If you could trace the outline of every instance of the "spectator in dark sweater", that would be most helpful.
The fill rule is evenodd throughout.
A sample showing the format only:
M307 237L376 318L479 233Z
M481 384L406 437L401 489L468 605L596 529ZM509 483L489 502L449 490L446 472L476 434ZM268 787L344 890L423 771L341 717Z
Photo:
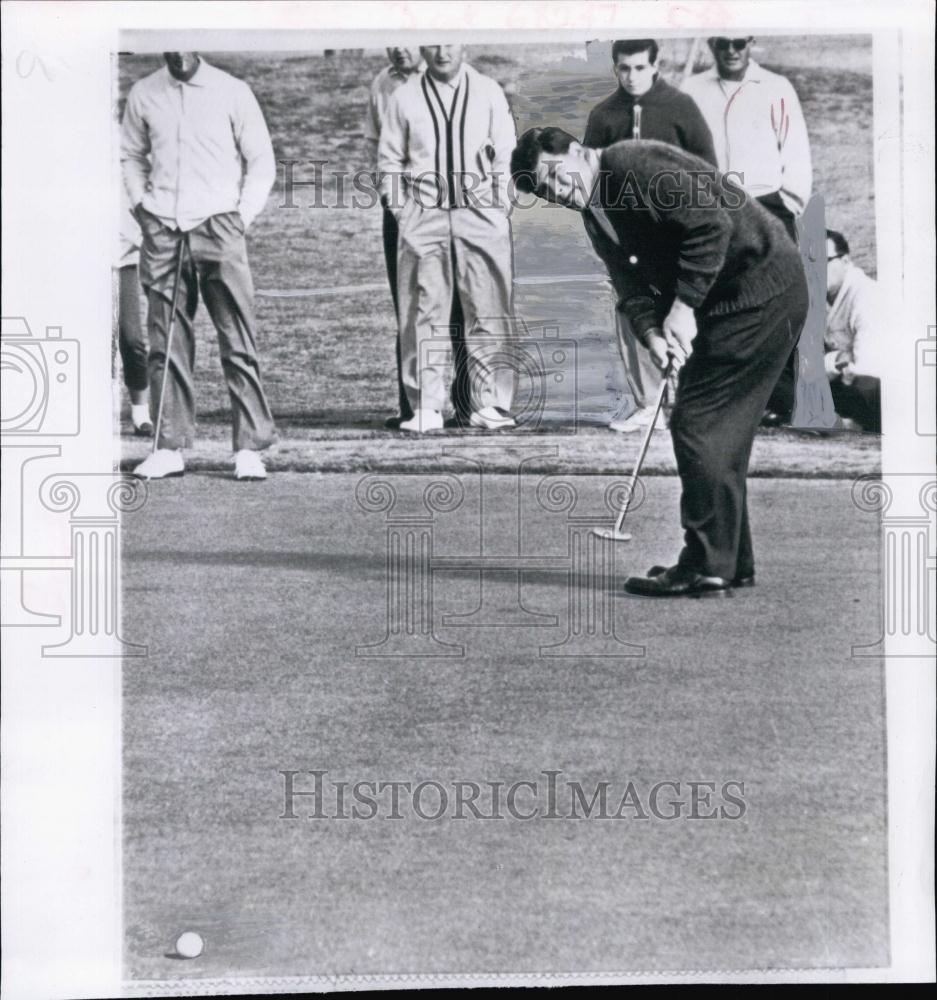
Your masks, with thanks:
M665 82L657 72L658 44L652 39L614 41L612 48L612 61L619 85L617 90L593 109L589 116L583 144L595 148L603 148L625 139L652 139L669 143L690 152L715 165L716 157L710 130L693 99ZM634 403L634 409L624 417L613 420L609 427L620 432L633 432L645 428L654 415L654 407L650 405L657 395L661 376L638 341L626 318L619 313L617 321L618 342L628 389Z
M754 583L754 563L746 500L746 476L753 440L768 397L801 330L807 311L807 288L799 253L787 236L782 224L728 178L717 173L703 160L667 144L643 140L620 142L601 152L581 145L560 128L530 129L521 138L511 160L516 191L529 192L582 212L618 291L621 308L661 372L671 366L680 373L670 428L682 486L681 515L686 540L677 564L669 568L653 567L646 577L630 577L624 586L628 592L652 597L716 594Z
M711 132L693 98L670 85L660 77L657 66L658 46L653 39L631 41L616 40L611 48L614 70L619 82L617 90L594 108L588 118L583 144L595 148L603 148L624 139L651 139L669 143L696 155L716 166L716 156Z

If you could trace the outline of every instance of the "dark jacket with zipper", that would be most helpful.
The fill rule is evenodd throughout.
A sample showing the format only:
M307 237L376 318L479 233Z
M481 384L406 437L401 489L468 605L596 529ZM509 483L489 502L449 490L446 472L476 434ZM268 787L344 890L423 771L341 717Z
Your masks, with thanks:
M667 142L702 158L714 166L717 162L711 132L693 98L671 86L658 76L647 92L637 98L633 97L620 87L591 111L588 121L583 144L594 148L605 148L619 141L636 138ZM640 107L640 135L634 135L636 105Z

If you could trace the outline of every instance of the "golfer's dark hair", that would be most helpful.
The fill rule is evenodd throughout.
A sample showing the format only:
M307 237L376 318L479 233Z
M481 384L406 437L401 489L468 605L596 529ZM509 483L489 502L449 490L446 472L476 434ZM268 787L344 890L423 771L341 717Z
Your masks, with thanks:
M838 231L827 229L826 236L833 244L837 255L845 255L850 253L849 245L843 234Z
M656 64L658 54L658 43L653 39L643 39L639 40L615 40L612 47L612 63L616 64L619 55L634 55L645 51L649 52L649 63Z
M577 141L574 136L559 127L529 128L520 138L511 158L511 174L516 190L522 193L540 195L536 178L537 166L542 153L565 154L573 142Z

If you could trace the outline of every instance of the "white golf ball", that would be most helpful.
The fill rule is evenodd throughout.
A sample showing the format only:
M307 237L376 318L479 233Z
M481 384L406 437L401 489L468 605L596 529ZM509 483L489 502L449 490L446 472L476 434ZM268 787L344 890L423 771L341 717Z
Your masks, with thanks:
M204 945L203 939L197 932L187 931L179 935L175 943L175 949L177 954L184 958L191 959L198 957L202 952Z

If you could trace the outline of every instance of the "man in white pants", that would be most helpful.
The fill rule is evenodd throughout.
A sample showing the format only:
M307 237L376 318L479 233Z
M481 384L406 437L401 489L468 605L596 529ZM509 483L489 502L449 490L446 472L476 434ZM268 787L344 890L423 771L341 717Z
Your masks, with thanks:
M448 333L453 295L457 290L463 308L472 426L490 429L510 428L516 373L504 359L512 323L513 254L508 201L509 163L516 139L516 129L504 94L498 83L463 62L462 46L440 45L420 48L428 70L399 87L390 98L382 126L378 152L381 200L398 221L398 300L402 380L414 416L400 424L402 430L421 432L442 428L446 400L445 373L449 354Z

